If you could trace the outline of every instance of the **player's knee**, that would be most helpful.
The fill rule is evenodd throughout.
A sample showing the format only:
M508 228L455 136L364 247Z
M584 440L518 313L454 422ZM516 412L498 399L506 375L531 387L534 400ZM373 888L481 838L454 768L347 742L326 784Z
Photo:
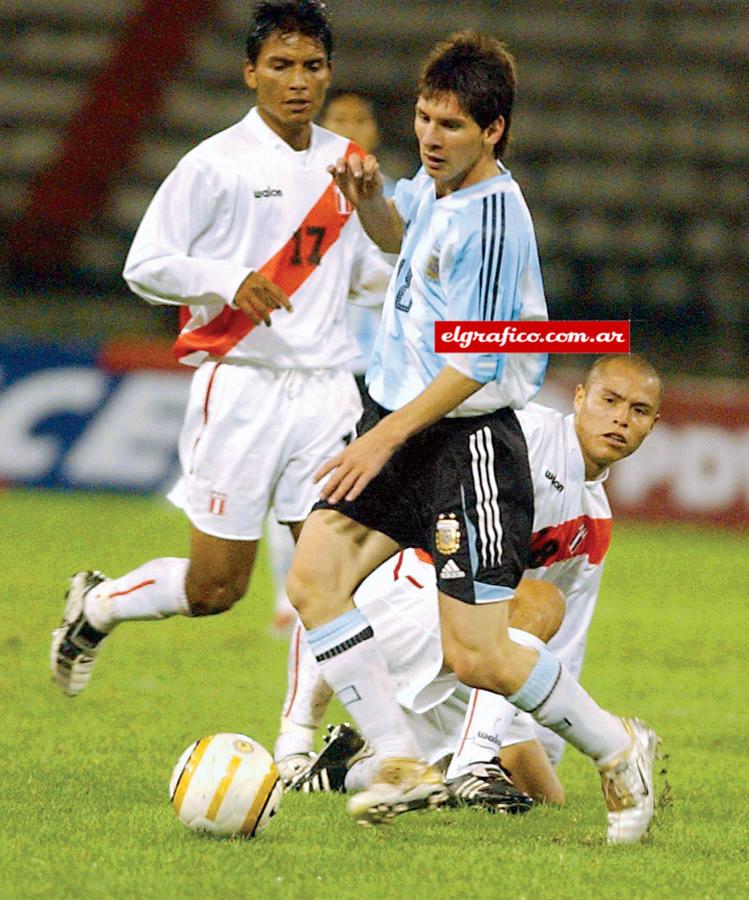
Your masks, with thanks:
M323 581L316 567L307 565L303 560L299 561L295 559L288 574L286 582L286 591L290 601L306 627L314 627L318 617L326 612L330 602L330 590L325 590Z
M564 595L554 584L540 580L525 578L520 582L510 603L510 619L509 623L512 627L526 631L547 642L553 637L561 626L564 617L566 606Z
M222 580L200 581L190 578L189 573L186 582L186 594L191 613L196 617L220 614L227 611L244 596L248 583L239 578Z
M488 688L491 686L486 683L486 662L480 651L473 648L468 648L457 643L451 643L444 646L444 657L447 665L461 682L471 687L482 688Z

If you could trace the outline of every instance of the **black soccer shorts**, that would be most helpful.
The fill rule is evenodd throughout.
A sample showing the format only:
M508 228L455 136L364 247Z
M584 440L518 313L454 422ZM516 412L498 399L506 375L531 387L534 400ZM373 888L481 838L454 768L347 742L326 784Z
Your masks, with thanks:
M314 509L334 509L365 526L388 535L402 547L421 547L433 555L439 591L470 604L502 601L509 598L528 564L533 517L533 492L525 440L514 411L504 408L490 414L472 417L443 419L414 436L402 446L356 500L333 505L321 500ZM366 395L364 410L356 431L362 435L389 413Z

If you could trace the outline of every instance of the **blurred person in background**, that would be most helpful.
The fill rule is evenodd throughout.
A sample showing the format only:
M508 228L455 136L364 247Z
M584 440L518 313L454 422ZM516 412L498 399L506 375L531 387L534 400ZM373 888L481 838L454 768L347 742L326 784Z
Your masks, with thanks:
M336 92L329 100L319 121L323 127L354 142L367 154L375 153L380 144L380 132L373 105L370 100L354 91ZM297 620L296 613L288 598L285 583L293 555L294 541L288 530L271 514L266 523L265 529L268 541L269 557L274 584L274 612L271 633L279 637L289 637ZM364 391L364 376L379 325L382 297L368 297L371 303L351 302L347 308L348 320L356 338L360 354L350 363L360 389ZM391 197L396 183L384 175L384 194ZM394 263L394 256L388 259Z
M264 521L270 508L296 537L317 493L312 476L319 465L348 442L362 407L349 363L358 353L344 314L349 294L382 294L391 272L326 169L340 156L360 150L352 142L312 124L324 102L331 78L332 33L321 0L265 0L255 5L246 44L245 84L256 93L256 105L240 122L205 140L184 157L160 187L143 217L125 264L124 277L133 291L151 303L179 304L190 313L174 347L180 362L196 367L179 445L182 476L168 498L188 515L191 537L189 558L157 558L116 579L94 570L78 572L71 580L61 625L52 633L51 674L62 691L74 697L87 685L100 647L114 628L123 621L210 615L227 611L246 593Z

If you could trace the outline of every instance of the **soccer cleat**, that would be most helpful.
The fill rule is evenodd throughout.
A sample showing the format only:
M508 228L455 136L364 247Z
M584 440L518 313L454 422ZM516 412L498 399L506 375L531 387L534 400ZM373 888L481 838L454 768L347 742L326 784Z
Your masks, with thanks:
M465 806L479 807L491 812L517 814L526 812L534 806L534 800L514 786L506 770L497 762L473 764L468 772L446 782L446 786L450 794L450 805L458 807Z
M50 653L50 661L52 676L59 688L68 696L76 696L85 688L91 676L94 663L102 642L107 635L93 628L86 617L84 611L84 601L87 594L107 579L100 571L83 571L75 574L71 579L70 587L66 594L66 604L61 625L53 631Z
M449 794L440 775L435 768L415 758L389 758L382 762L372 784L368 789L353 795L347 803L348 813L361 825L380 825L388 822L397 816L411 811L432 809L445 804L449 798Z
M275 761L285 789L290 789L294 781L305 773L316 759L314 752L311 751L306 753L296 753L292 754Z
M318 792L345 792L345 779L348 771L358 761L373 755L373 749L357 731L347 722L337 725L327 725L328 732L324 739L325 745L311 766L297 776L290 785L290 789L307 793Z
M603 792L608 810L607 841L611 844L636 842L648 832L654 813L653 767L658 747L658 736L637 718L623 718L622 722L632 738L631 748L600 771Z

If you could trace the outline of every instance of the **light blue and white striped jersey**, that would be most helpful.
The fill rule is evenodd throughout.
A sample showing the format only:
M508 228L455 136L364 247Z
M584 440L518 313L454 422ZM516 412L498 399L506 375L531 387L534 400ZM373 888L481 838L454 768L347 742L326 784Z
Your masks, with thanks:
M375 401L389 410L398 409L419 395L447 364L463 374L486 385L448 415L463 416L482 414L504 407L523 408L541 387L547 363L547 354L460 353L440 354L434 350L434 324L438 321L544 320L548 318L532 220L521 191L508 170L500 165L497 176L437 199L433 180L422 168L413 179L398 181L395 193L396 207L405 225L403 243L384 304L383 317L366 377L369 392Z

